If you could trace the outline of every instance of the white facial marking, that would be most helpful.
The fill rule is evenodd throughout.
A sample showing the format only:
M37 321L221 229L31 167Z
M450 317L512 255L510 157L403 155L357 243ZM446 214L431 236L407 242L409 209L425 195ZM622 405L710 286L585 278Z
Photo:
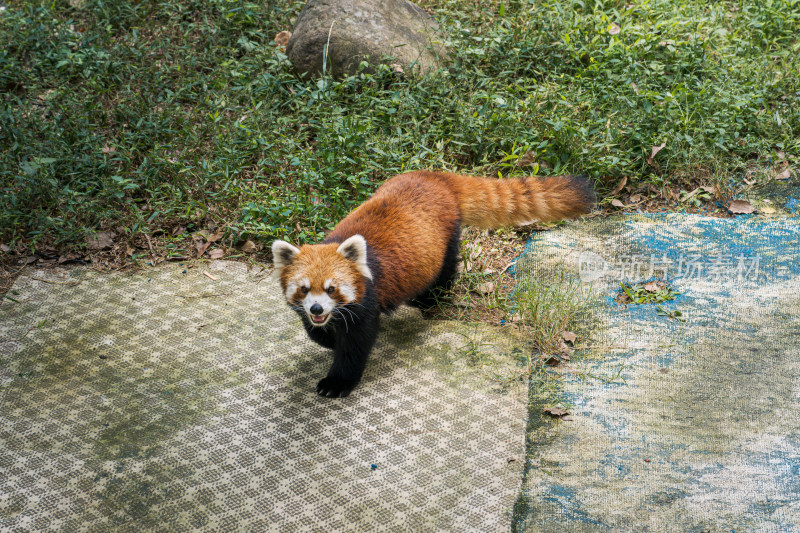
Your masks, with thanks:
M296 279L288 282L285 294L287 301L292 301L294 296L299 288L304 287L308 287L310 286L308 278L301 278L300 280Z
M323 286L326 290L333 284L333 280L332 279L328 279L324 282Z
M350 285L346 284L341 284L338 288L340 294L345 298L347 302L353 302L356 298L356 292L354 287Z
M323 292L318 294L308 293L303 300L303 306L313 326L325 326L330 319L331 313L336 306L336 302ZM317 304L322 307L322 313L318 315L311 314L311 308ZM320 319L319 323L314 319Z
M329 314L336 306L336 302L325 293L317 294L308 293L303 300L303 306L307 313L311 314L310 308L315 304L319 304L323 309L323 314Z

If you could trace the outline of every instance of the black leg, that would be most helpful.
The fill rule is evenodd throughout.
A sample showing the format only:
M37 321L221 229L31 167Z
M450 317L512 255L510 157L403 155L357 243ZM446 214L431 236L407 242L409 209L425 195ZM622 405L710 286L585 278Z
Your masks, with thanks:
M306 330L310 338L315 342L325 348L331 349L335 349L335 337L333 329L329 329L311 326L308 320L304 318L303 322Z
M334 360L327 376L317 384L317 393L322 396L335 397L346 397L359 382L362 376L369 355L375 343L379 327L379 314L376 303L367 308L361 309L346 331L337 326L335 338L336 342L334 348Z

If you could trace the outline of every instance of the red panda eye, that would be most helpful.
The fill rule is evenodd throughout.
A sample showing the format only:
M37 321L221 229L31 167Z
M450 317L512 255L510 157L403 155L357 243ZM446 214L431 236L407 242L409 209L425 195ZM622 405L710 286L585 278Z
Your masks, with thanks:
M333 294L335 287L331 286L326 289L327 294Z
M303 294L307 294L309 292L309 288L307 287L301 287L301 291Z

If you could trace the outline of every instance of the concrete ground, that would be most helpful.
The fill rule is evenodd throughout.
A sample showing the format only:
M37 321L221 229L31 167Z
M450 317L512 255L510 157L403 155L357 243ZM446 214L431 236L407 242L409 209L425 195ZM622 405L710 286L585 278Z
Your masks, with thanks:
M384 322L382 334L361 385L346 399L319 398L313 390L327 370L331 355L308 340L296 317L283 302L277 285L265 275L256 275L241 263L215 262L194 268L173 264L137 273L99 274L87 269L24 272L0 308L0 531L506 531L521 485L527 412L524 387L504 388L502 375L511 375L512 344L502 338L483 343L493 328L423 321L417 312L406 308Z
M584 325L585 355L579 362L557 370L563 375L561 397L571 416L556 420L541 415L541 407L533 398L528 433L528 464L514 528L520 531L737 531L800 531L800 225L794 217L754 215L728 220L683 214L637 215L577 223L556 231L543 233L531 243L519 266L541 277L555 279L558 272L590 282L595 296L594 314ZM667 279L680 296L663 304L661 314L654 304L623 305L613 301L622 281L643 282L656 278ZM666 316L678 309L682 316Z

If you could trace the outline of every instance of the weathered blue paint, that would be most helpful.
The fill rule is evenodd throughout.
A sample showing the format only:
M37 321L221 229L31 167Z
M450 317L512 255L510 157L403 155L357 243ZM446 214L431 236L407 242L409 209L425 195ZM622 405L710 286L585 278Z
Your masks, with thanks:
M676 300L661 304L666 311L682 310L686 323L659 316L654 305L619 305L614 300L620 281L640 283L660 276L623 275L597 278L592 282L598 303L592 324L580 324L591 346L584 360L573 361L564 376L561 401L571 409L571 421L555 420L539 415L542 405L532 398L525 488L516 508L515 530L538 531L752 531L787 531L800 529L800 225L795 218L751 216L723 219L683 214L638 215L575 223L533 236L522 257L536 275L549 276L564 270L580 277L579 256L588 251L611 263L623 256L758 258L758 268L724 276L717 262L718 276L668 275L664 277L680 294Z

